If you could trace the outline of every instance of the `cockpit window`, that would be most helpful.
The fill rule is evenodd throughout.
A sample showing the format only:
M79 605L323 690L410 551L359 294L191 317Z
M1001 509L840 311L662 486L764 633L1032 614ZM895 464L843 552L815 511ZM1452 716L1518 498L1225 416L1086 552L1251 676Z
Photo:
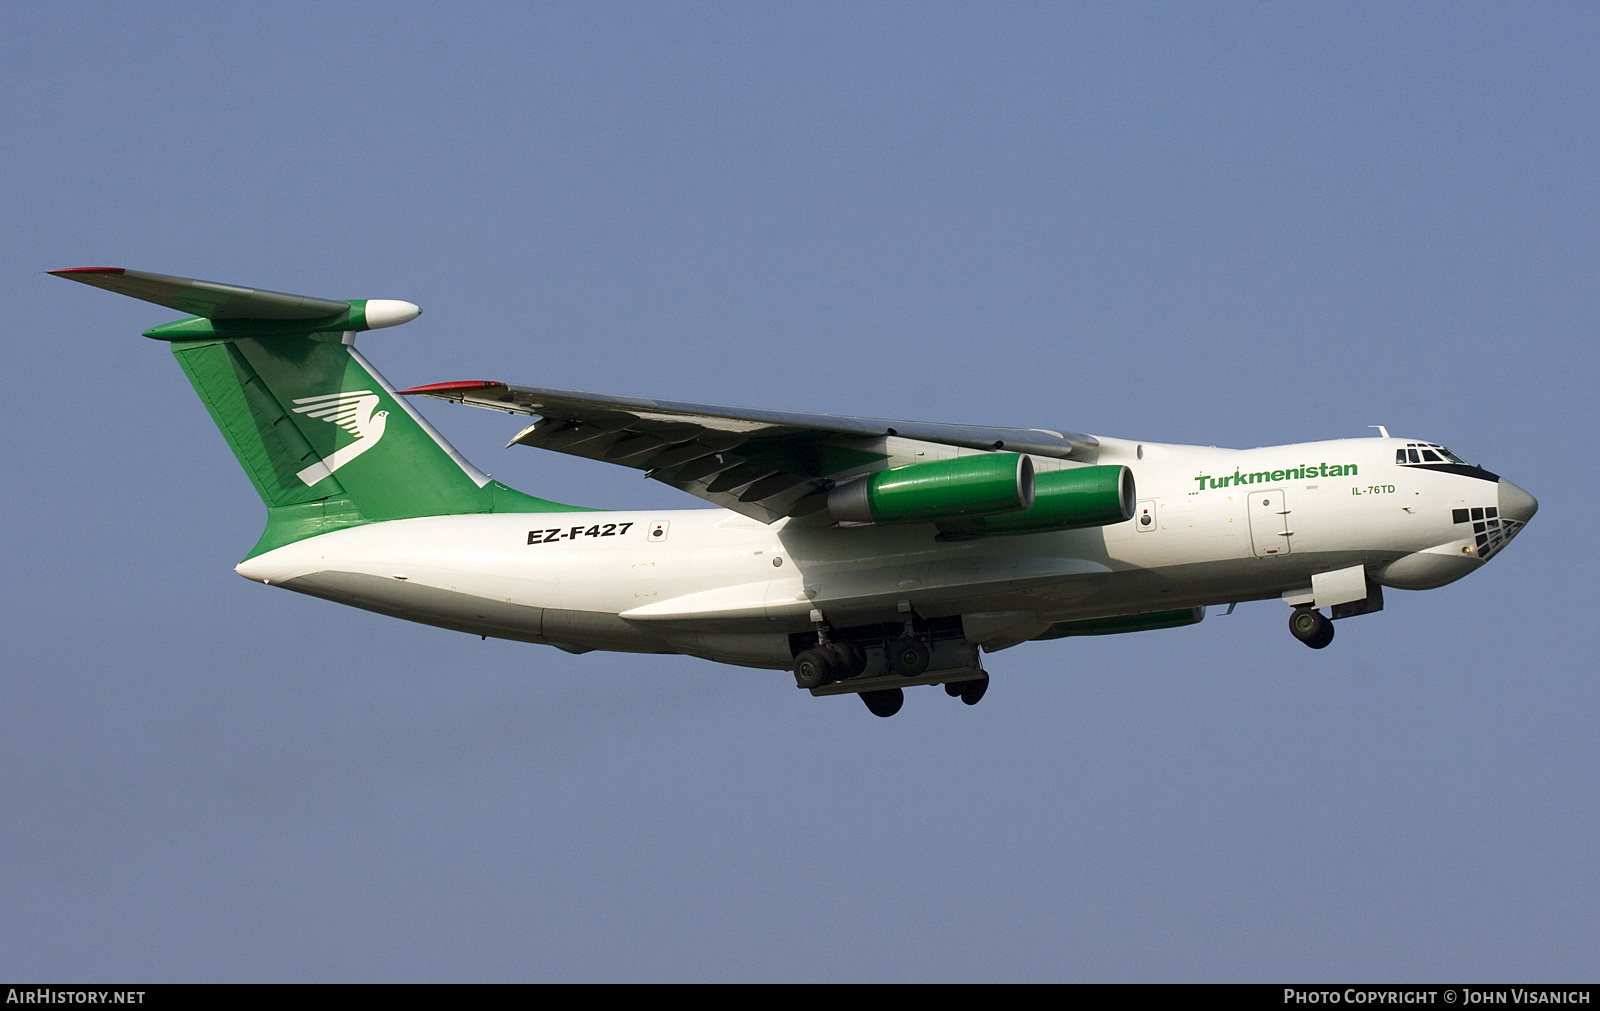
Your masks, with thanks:
M1408 443L1405 448L1396 450L1396 464L1451 463L1466 466L1465 462L1445 447L1437 444L1423 443Z

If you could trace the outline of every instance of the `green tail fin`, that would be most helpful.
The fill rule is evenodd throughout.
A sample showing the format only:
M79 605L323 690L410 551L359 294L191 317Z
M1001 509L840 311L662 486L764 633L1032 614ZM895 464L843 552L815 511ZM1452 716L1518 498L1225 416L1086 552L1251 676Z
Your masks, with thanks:
M487 478L465 461L407 405L353 347L343 343L341 332L291 337L174 342L173 352L269 510L268 527L251 555L331 529L381 520L466 513L555 511L571 508L526 495Z
M384 520L469 513L570 511L574 508L529 496L488 478L465 460L407 404L350 343L354 331L412 319L418 311L407 303L332 302L110 268L79 269L58 274L162 304L180 304L194 312L197 296L223 302L233 315L183 320L147 331L145 335L173 342L173 352L269 511L268 527L247 558L297 540L339 528Z

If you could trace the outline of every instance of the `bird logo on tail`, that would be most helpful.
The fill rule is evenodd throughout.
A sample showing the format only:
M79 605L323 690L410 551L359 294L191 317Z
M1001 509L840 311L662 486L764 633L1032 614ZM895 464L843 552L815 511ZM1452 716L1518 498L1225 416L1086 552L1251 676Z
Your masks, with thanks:
M376 444L385 432L387 411L376 410L380 402L380 397L369 389L294 399L294 412L334 424L350 433L356 440L300 471L297 476L309 487L324 479Z

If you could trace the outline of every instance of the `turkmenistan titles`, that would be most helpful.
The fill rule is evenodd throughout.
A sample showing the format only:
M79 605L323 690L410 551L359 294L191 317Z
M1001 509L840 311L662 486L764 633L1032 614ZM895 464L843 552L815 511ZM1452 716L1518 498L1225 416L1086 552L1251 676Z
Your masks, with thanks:
M1194 479L1199 482L1198 490L1206 490L1208 486L1212 489L1324 477L1354 476L1359 472L1356 464L1330 464L1323 462L1315 465L1309 464L1279 470L1246 472L1237 468L1233 474L1214 477L1203 474Z

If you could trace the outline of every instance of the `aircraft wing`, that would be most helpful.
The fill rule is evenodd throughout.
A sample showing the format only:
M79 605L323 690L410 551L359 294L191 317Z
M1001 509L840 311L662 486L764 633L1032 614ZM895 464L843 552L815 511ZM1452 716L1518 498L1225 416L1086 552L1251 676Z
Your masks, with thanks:
M1038 429L990 428L748 409L514 385L489 380L427 384L398 392L541 418L511 442L644 470L647 476L766 523L819 510L836 479L873 469L889 456L883 447L886 436L981 450L1000 449L1062 459L1085 454L1098 445L1092 436Z

